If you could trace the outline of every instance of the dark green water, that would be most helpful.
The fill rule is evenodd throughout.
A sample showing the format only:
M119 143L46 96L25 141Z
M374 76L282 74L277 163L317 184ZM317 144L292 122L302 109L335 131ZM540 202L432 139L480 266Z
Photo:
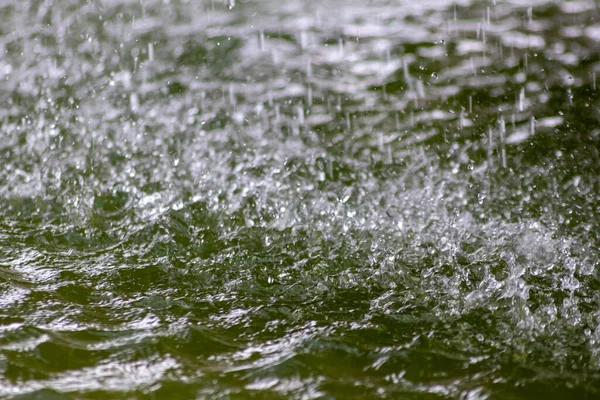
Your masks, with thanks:
M0 0L0 397L25 399L352 398L429 399L600 399L600 96L595 83L600 71L600 4L592 0L381 1L228 1L122 0Z

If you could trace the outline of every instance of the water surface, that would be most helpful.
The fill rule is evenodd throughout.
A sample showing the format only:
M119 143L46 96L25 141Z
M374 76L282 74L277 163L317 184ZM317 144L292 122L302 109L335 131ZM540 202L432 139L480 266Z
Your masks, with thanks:
M600 97L595 86L600 69L600 13L595 1L498 0L494 1L338 1L0 0L0 396L11 398L365 398L466 399L597 398L600 394L600 146Z

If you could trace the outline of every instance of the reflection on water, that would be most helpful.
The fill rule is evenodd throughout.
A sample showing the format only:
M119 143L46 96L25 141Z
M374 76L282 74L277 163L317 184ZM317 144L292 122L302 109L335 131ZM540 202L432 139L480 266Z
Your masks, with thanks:
M522 398L595 398L600 383L599 238L600 106L596 77L600 72L600 15L595 1L320 1L98 1L0 1L0 371L0 395L145 397L315 397Z

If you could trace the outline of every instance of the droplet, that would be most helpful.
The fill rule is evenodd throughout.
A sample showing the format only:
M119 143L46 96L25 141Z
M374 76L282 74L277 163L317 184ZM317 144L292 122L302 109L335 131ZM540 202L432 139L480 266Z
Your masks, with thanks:
M433 72L431 75L431 77L434 79L432 80L437 80L439 76L438 75L436 72Z
M478 202L480 205L483 204L487 196L487 194L483 192L479 192L481 193L478 193Z

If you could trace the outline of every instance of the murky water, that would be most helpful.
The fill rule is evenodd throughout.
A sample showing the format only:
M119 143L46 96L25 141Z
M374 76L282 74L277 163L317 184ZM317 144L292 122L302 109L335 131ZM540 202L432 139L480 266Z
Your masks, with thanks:
M469 399L598 398L600 391L600 103L596 76L600 74L600 5L594 1L437 1L113 0L0 0L0 396L34 398L361 398Z

